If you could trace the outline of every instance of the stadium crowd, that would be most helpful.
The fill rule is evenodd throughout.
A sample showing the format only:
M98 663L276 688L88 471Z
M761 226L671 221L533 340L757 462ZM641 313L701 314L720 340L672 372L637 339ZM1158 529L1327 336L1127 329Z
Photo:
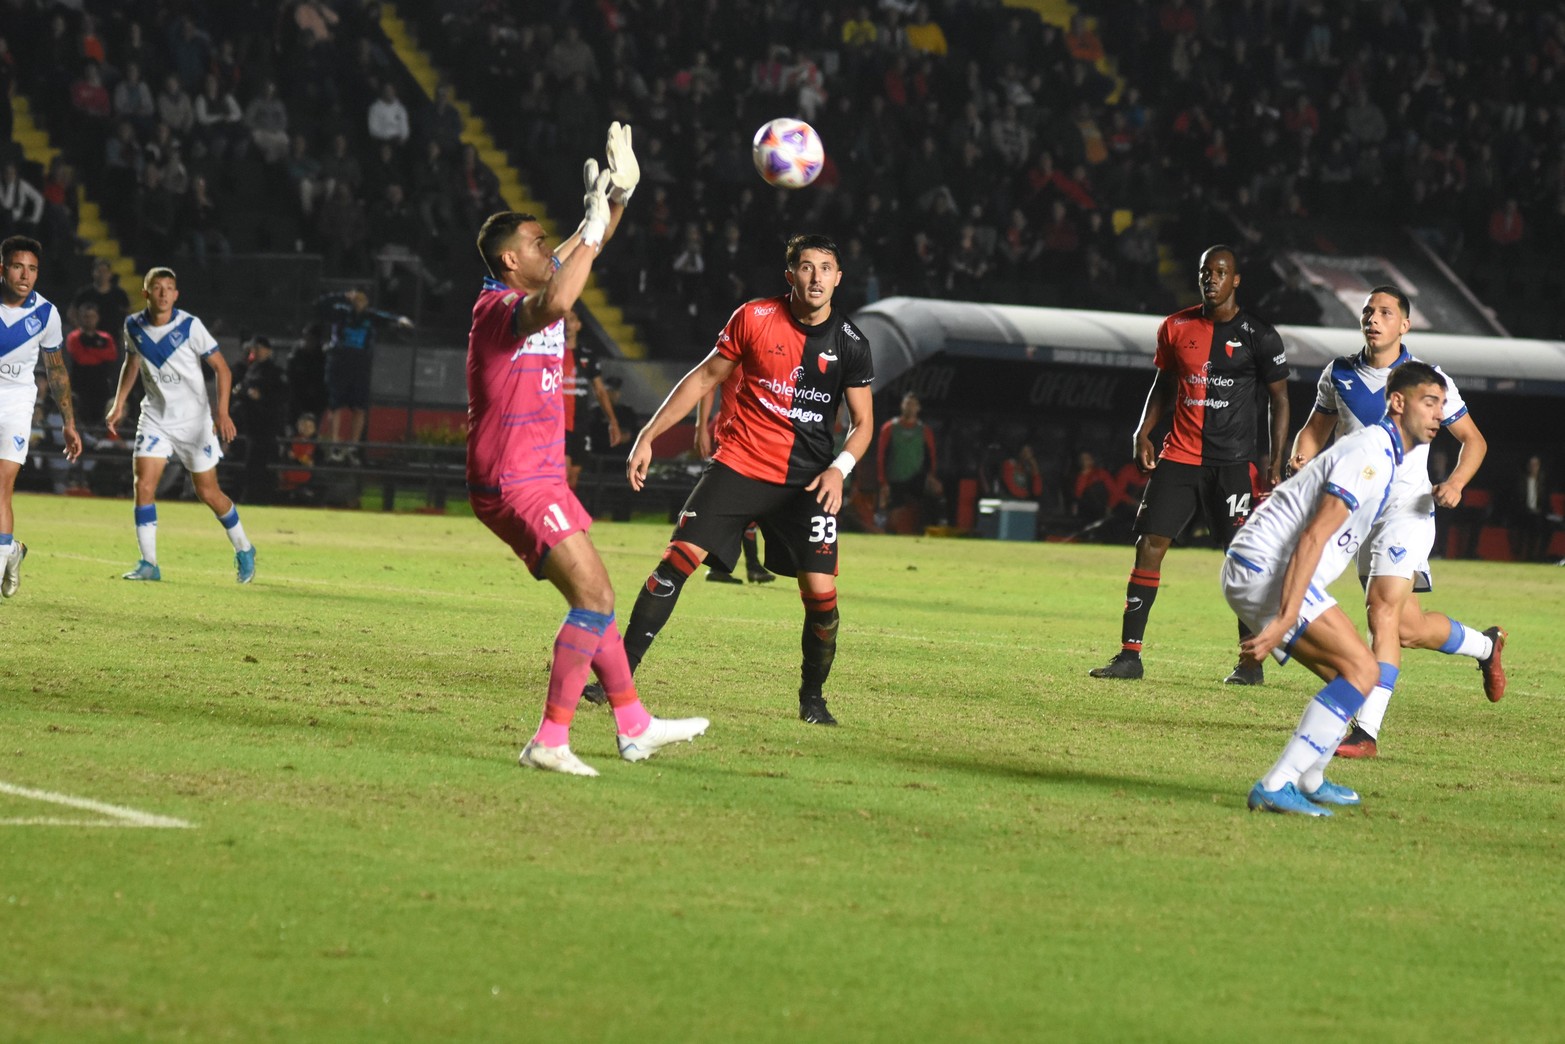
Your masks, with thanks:
M533 6L470 0L416 11L427 41L550 201L566 207L576 189L549 157L589 151L591 129L612 118L632 122L644 144L650 204L627 220L627 260L607 265L625 300L647 302L644 318L666 353L689 354L735 301L775 281L767 245L796 224L842 229L849 307L890 293L1157 312L1173 304L1158 276L1162 256L1178 264L1216 240L1245 246L1252 304L1268 289L1266 257L1291 246L1324 251L1368 216L1413 229L1476 286L1518 335L1559 336L1561 318L1541 305L1558 289L1565 228L1565 152L1561 152L1565 18L1554 4L1446 5L1429 1L1341 5L1273 0L1102 0L1064 31L996 0L838 5L831 9L743 0L709 5L659 1ZM812 192L793 194L759 185L748 167L748 130L783 112L814 122L827 144L829 166ZM1115 230L1114 211L1129 212L1129 226Z
M167 0L3 0L0 88L25 95L63 153L42 170L11 144L11 106L1 106L0 206L8 229L39 234L55 270L86 281L75 211L83 184L138 262L207 265L228 252L317 251L328 275L374 281L389 308L414 289L434 299L476 277L471 232L499 203L497 178L465 143L452 87L473 103L536 193L567 214L581 192L562 157L592 154L609 119L632 123L646 180L601 274L657 355L687 359L701 352L737 300L779 288L781 239L801 226L833 230L845 251L840 303L850 308L894 294L1168 313L1186 290L1188 260L1214 240L1234 241L1246 254L1246 305L1279 321L1310 322L1310 300L1273 276L1267 258L1289 248L1329 252L1366 221L1410 229L1459 272L1519 335L1565 335L1554 301L1565 287L1565 15L1547 3L1449 5L1403 0L1338 7L1313 0L1100 0L1062 29L998 0L893 0L819 7L746 0L575 0L559 3L459 0L404 9L449 81L429 100L393 55L372 0L242 0L202 6ZM1112 464L1125 458L1122 431L1004 430L936 416L944 461L982 479L984 460L1032 446L1061 518L1071 516L1083 448ZM749 131L783 112L808 118L827 141L828 169L807 193L768 189L750 169Z

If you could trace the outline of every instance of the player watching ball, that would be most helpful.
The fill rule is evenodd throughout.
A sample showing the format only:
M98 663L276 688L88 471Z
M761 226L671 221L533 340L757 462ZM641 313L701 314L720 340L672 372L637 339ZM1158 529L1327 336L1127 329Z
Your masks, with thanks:
M585 216L577 231L551 252L540 224L532 215L504 211L488 217L478 234L477 247L490 273L474 306L467 361L469 408L467 475L474 514L518 555L537 579L547 579L563 594L569 608L554 644L545 708L538 730L519 753L520 765L578 776L599 775L571 751L568 734L585 682L596 672L615 716L619 752L626 761L643 761L668 744L692 740L709 728L707 718L667 720L652 717L639 699L614 617L614 593L606 570L588 534L592 520L567 484L563 366L567 315L585 287L594 259L617 228L640 176L628 126L613 123L608 134L606 170L590 159L584 166Z

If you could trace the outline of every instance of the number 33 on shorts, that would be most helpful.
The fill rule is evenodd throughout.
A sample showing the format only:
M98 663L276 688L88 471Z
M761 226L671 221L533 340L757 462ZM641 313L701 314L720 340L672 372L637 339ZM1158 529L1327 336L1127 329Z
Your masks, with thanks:
M811 518L811 528L809 539L810 543L819 543L830 544L835 543L837 535L837 520L834 516L816 515Z

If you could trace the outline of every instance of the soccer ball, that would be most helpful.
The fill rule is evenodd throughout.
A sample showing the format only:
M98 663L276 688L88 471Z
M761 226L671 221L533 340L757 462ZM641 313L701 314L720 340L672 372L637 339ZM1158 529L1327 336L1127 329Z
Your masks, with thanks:
M763 179L773 186L795 189L810 185L821 172L824 162L824 149L820 137L808 123L792 118L777 118L763 125L755 134L752 153L755 166Z

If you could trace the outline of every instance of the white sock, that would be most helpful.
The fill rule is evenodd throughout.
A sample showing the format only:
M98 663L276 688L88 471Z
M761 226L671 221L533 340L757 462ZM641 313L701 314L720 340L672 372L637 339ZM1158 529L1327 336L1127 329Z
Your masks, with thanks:
M1489 658L1493 652L1493 643L1492 639L1480 631L1464 627L1464 634L1459 647L1455 650L1455 654L1467 656L1480 660ZM1453 625L1457 624L1453 619Z
M153 565L157 564L156 544L157 540L157 532L156 521L149 524L137 524L136 529L136 536L141 559Z
M1302 773L1298 782L1298 789L1306 795L1315 793L1325 781L1324 773L1327 766L1335 755L1335 746L1330 753L1320 756L1317 761Z
M231 506L230 511L225 514L217 516L219 522L223 525L232 545L236 551L243 551L250 550L251 546L247 538L240 520L237 506Z
M1337 745L1347 733L1347 723L1338 712L1318 699L1312 699L1305 709L1297 729L1285 747L1280 759L1261 780L1262 788L1274 792L1289 783L1299 783L1301 776L1323 758L1329 760Z
M1354 718L1357 725L1372 737L1377 738L1392 695L1392 689L1377 683Z
M235 550L240 551L249 550L251 546L244 531L242 524L236 521L234 525L225 530Z

